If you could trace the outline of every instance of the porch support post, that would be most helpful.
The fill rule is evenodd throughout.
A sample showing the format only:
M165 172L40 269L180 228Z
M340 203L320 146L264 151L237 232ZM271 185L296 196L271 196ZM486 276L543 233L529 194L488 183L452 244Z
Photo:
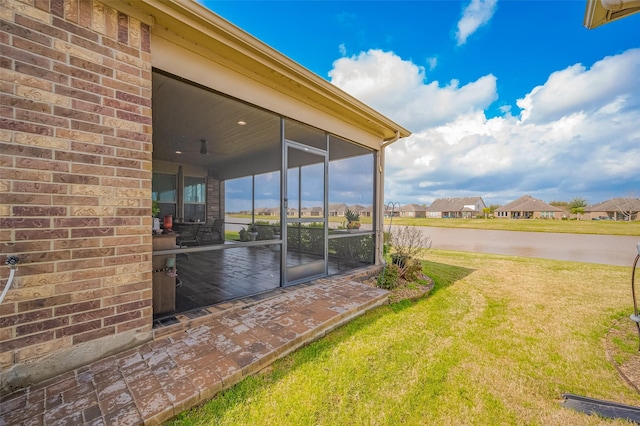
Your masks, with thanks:
M383 146L377 153L376 157L377 157L374 175L375 181L375 215L374 219L375 233L375 264L380 264L384 262L383 252L384 236L384 171L385 147Z

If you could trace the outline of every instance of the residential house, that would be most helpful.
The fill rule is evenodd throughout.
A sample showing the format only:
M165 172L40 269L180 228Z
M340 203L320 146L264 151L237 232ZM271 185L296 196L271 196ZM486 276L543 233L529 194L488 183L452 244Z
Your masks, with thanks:
M427 207L423 205L415 204L407 204L400 207L400 217L421 218L426 217Z
M382 216L384 164L381 147L409 135L409 131L205 8L195 0L75 1L6 1L2 2L3 33L0 139L3 154L0 228L2 256L17 255L21 263L0 310L0 392L21 387L152 340L181 313L196 312L227 297L242 297L304 282L355 266L337 262L326 249L335 236L317 233L312 251L304 246L300 231L309 219L295 215L305 205L329 198L325 182L332 182L332 161L376 164L365 182L341 182L344 191L358 191L374 202L374 216ZM216 242L198 247L178 247L172 229L174 218L192 219L180 226L192 230L197 244L199 231L224 222L226 204L240 196L250 206L265 192L280 201L281 233L273 232L267 240L227 244ZM364 251L356 267L382 261L382 224L351 236ZM157 202L166 234L153 234L152 201ZM249 259L261 267L237 273L237 259ZM327 205L316 208L314 222L328 225ZM200 297L189 299L184 287L200 290ZM0 271L0 281L7 283L9 269ZM226 191L240 181L245 191ZM295 265L285 262L289 255L297 257ZM305 187L316 191L309 200ZM222 285L233 294L214 289ZM224 227L215 230L224 237ZM212 300L213 294L228 294Z
M510 203L495 210L493 215L497 218L516 219L563 219L564 211L541 200L525 195Z
M344 203L338 203L334 204L329 204L329 216L332 217L344 217L346 212L350 208Z
M585 209L585 219L591 219L595 220L599 219L610 220L618 220L631 221L640 220L640 199L631 197L626 198L614 198L603 202L588 206Z
M434 200L432 204L426 209L426 217L435 218L472 218L483 214L483 209L487 207L481 197L461 197L459 198L441 198Z

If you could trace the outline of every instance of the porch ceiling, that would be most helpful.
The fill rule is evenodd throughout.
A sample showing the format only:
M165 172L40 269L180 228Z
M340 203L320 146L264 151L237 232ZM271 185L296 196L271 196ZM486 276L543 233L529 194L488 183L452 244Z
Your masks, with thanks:
M280 124L278 116L160 73L153 72L153 159L196 165L215 170L221 179L236 177L239 164L258 161L264 165L258 172L280 169L280 157L272 155L280 145ZM201 154L201 139L207 140L207 154ZM240 120L247 125L239 125ZM179 150L183 154L175 154Z

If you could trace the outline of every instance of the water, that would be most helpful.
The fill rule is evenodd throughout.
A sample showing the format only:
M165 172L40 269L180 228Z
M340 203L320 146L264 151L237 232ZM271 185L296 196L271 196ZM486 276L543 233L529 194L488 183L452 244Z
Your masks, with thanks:
M593 263L623 266L631 266L638 252L636 246L640 241L640 236L623 236L547 233L469 229L425 227L421 227L422 232L431 237L433 248L447 250L488 253Z

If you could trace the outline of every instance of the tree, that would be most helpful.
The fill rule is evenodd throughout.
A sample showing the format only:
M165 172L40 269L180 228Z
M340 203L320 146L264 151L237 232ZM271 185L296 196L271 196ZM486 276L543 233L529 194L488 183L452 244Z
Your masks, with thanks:
M585 208L587 205L586 199L579 197L575 197L569 204L569 206L571 213L577 215L578 219L585 213Z
M491 209L488 207L483 208L482 210L484 214L485 220L491 212Z
M630 221L635 219L640 211L640 198L636 197L632 192L627 197L623 198L617 198L613 200L615 205L617 209L616 214L616 219L619 213L622 215L624 221Z

